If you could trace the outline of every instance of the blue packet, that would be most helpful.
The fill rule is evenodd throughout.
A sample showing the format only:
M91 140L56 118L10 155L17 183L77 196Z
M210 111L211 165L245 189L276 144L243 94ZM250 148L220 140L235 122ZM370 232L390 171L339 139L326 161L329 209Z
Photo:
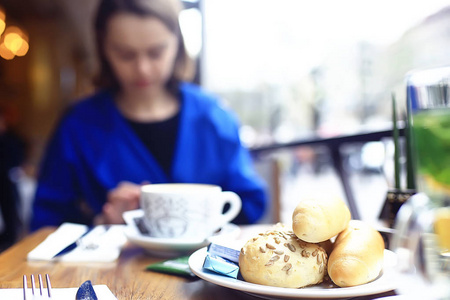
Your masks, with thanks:
M211 255L218 256L226 259L235 263L239 263L239 259L240 251L241 247L237 245L233 244L232 244L225 246L224 244L218 243L210 243L208 247L207 252Z
M204 265L203 263L203 268L219 274L234 278L237 278L239 272L239 268L238 264L222 257L215 255L210 254L208 253L205 258Z

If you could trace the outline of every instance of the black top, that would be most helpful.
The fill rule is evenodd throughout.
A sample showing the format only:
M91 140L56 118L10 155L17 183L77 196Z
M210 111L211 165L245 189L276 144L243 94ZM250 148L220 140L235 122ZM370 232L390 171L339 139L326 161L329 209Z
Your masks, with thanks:
M168 177L170 178L171 174L171 169L176 140L178 131L179 121L179 113L166 120L155 122L136 122L128 119L127 121L138 136L162 168Z

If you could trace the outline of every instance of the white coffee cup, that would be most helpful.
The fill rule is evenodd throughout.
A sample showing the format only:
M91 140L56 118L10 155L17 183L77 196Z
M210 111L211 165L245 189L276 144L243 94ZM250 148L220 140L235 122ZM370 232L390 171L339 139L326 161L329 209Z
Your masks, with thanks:
M168 184L154 184L142 185L141 190L140 204L144 214L144 222L152 237L169 238L177 238L181 239L188 238L206 238L212 235L216 231L232 220L239 214L242 205L240 197L236 193L227 191L222 191L221 187L216 185L183 183L177 184ZM229 204L229 209L223 213L226 204Z

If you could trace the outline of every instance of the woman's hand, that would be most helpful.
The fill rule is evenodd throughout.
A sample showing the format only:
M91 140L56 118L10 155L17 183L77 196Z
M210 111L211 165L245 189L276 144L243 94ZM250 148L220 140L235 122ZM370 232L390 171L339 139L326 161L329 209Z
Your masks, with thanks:
M107 197L107 202L104 204L102 214L96 218L95 223L100 224L123 224L124 220L122 214L126 211L137 209L139 208L140 191L141 185L129 182L124 181L119 183L117 187L109 191Z

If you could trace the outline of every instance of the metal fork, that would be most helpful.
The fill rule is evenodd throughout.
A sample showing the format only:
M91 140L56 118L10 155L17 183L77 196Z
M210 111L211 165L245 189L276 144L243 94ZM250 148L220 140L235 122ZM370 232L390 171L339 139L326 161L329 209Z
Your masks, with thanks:
M26 300L48 299L52 299L51 292L52 289L50 279L48 274L44 275L46 276L46 292L42 289L44 288L41 274L38 274L39 288L39 290L36 289L35 280L34 275L31 275L31 295L26 291L28 291L27 282L27 277L25 274L23 277L23 299Z

